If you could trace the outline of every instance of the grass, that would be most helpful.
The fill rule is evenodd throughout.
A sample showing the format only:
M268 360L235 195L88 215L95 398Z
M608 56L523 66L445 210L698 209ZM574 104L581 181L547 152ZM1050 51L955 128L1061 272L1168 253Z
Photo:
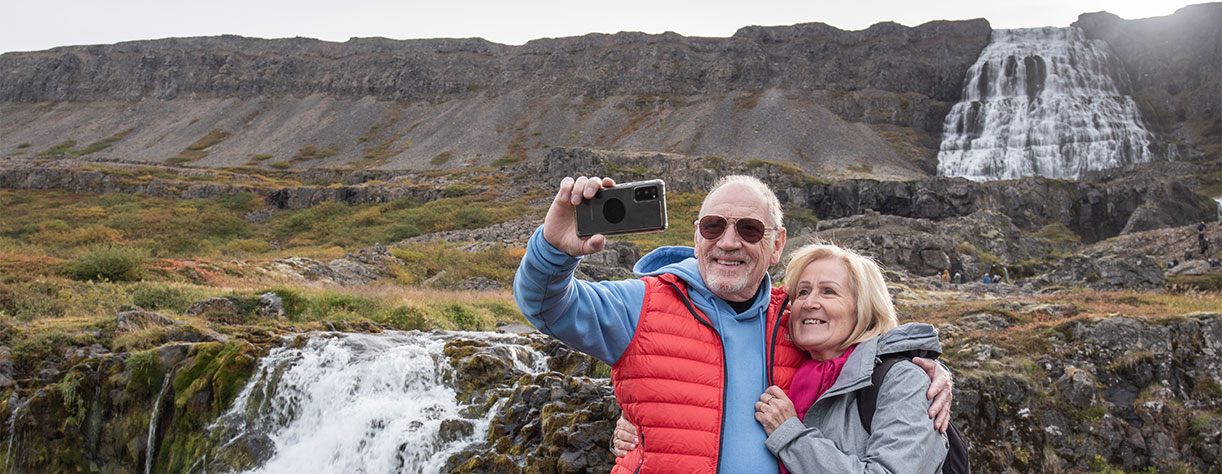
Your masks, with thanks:
M495 193L482 193L475 185L461 184L443 189L444 198L426 203L405 200L354 205L330 202L309 209L280 211L270 219L257 223L245 221L244 214L262 205L261 199L252 193L236 193L213 200L171 200L131 194L77 194L58 191L0 191L0 219L6 224L0 234L0 251L74 259L99 246L120 246L145 250L152 258L217 257L232 255L253 258L309 254L338 246L339 253L442 230L478 228L535 213L526 203L526 198L503 203ZM267 244L272 241L281 243L278 251Z
M177 155L166 160L169 164L184 164L197 161L207 156L209 152L209 148L214 145L221 142L232 133L218 127L211 130L208 134L189 146Z

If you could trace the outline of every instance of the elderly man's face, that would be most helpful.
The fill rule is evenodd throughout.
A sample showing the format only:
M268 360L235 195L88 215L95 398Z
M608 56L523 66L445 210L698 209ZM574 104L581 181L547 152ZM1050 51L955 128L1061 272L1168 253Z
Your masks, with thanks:
M746 301L755 295L768 267L779 262L785 241L785 233L783 229L768 230L759 242L751 243L743 239L734 225L727 225L725 230L717 239L707 239L702 236L699 227L695 231L695 250L699 271L709 289L720 298L730 301ZM740 183L731 183L717 189L705 199L699 216L716 215L732 220L740 218L756 218L769 227L779 227L779 223L771 222L765 197L753 187Z

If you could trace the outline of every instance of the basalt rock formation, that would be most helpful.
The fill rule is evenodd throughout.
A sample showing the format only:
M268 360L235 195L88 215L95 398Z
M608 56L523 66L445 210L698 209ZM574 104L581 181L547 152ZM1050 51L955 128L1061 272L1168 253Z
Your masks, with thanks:
M397 40L370 38L334 43L302 38L267 40L229 36L154 40L4 54L0 59L1 156L85 156L143 162L175 162L211 166L344 167L402 169L450 168L539 158L553 146L577 146L788 161L826 174L913 177L931 173L943 116L958 96L965 70L988 41L990 26L983 20L930 22L913 28L884 22L862 31L844 31L822 24L743 28L730 38L689 38L674 34L618 33L532 41L522 46L499 45L479 39Z

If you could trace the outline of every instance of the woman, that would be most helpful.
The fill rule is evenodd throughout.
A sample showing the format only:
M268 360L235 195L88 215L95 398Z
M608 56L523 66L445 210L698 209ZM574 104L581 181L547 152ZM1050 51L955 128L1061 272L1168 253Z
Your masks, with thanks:
M788 324L795 343L812 357L797 370L788 395L775 385L768 388L756 404L756 417L768 435L766 446L791 473L872 472L939 472L948 450L947 439L928 421L926 393L930 380L923 369L909 361L897 362L887 373L879 389L872 431L861 425L855 392L870 386L875 360L886 354L921 349L941 352L934 327L924 324L908 324L895 330L898 321L880 269L872 260L834 245L812 244L796 250L787 268L785 285L791 300ZM879 336L889 332L886 344L879 345Z

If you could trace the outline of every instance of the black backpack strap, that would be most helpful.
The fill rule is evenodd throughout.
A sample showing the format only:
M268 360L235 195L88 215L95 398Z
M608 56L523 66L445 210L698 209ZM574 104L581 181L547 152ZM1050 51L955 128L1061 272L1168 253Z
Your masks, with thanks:
M862 423L868 434L872 434L872 420L877 407L877 400L880 386L886 374L894 364L903 360L909 360L910 358L899 356L888 356L883 358L881 362L875 366L872 376L870 386L855 392L859 414Z
M896 362L910 360L916 357L935 359L940 356L940 352L923 350L911 350L882 355L880 361L875 367L872 375L871 386L855 392L857 401L860 419L868 434L872 434L871 423L877 407L877 401L879 389L883 380L890 369Z

